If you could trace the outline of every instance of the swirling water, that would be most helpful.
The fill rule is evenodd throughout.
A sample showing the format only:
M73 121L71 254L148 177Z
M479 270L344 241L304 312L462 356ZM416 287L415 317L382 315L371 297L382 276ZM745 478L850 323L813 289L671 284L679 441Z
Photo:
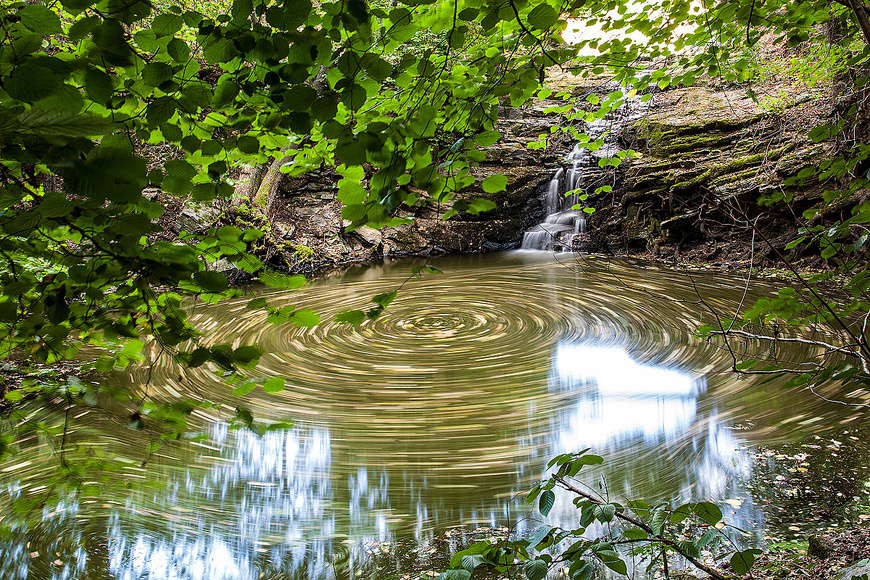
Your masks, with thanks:
M22 443L24 450L0 468L2 514L23 498L46 498L41 525L0 538L0 578L201 579L395 577L433 567L432 548L449 530L508 525L523 533L541 521L521 499L554 454L588 448L606 457L605 466L585 481L615 498L716 500L724 506L729 522L760 536L766 533L766 517L757 493L747 487L753 469L748 448L757 443L793 439L854 423L854 411L798 391L783 391L777 383L731 374L731 358L721 345L694 339L694 331L712 309L727 314L770 289L733 276L669 271L642 263L519 251L492 255L448 257L432 261L446 273L408 280L412 263L405 261L346 270L292 292L259 291L273 305L316 309L325 321L313 329L268 324L265 312L245 308L250 296L216 306L192 306L190 315L210 343L255 344L265 353L256 375L286 378L287 389L271 395L259 389L239 400L206 369L181 370L163 355L154 369L116 377L151 398L194 396L222 402L227 410L244 403L262 420L293 420L294 428L257 435L227 428L225 410L197 417L203 439L167 445L152 454L146 450L153 434L123 429L121 419L76 408L65 445L68 456L115 456L120 465L105 482L95 473L81 476L87 485L76 495L53 499L46 484L58 460L58 450L38 435ZM401 287L400 295L378 319L355 327L330 321L341 309L370 307L371 296ZM575 515L567 498L560 498L547 523L573 527ZM32 419L60 425L70 419L69 412L34 408Z

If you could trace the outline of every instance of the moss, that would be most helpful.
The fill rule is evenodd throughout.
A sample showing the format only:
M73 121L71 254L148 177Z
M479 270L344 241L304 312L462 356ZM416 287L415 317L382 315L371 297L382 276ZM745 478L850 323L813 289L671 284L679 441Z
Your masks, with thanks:
M756 176L758 171L758 167L752 167L742 171L738 171L733 173L727 173L723 176L717 178L712 181L713 184L718 185L722 185L746 179L750 179Z
M673 185L672 190L684 190L725 175L730 176L734 175L752 166L751 172L755 171L758 165L766 161L774 161L793 148L794 144L792 143L771 151L767 151L753 155L739 157L727 163L712 165L703 173L693 178ZM732 182L737 180L737 178L728 180Z
M314 250L307 246L303 245L292 246L294 256L301 259L310 259L314 254Z
M668 156L678 153L686 152L698 149L702 147L706 147L708 152L710 147L731 143L734 140L734 136L730 134L698 134L686 136L679 136L675 133L672 137L661 143L660 149L662 153Z
M222 216L223 220L233 224L247 228L257 228L262 226L264 222L262 214L254 210L247 205L242 204L228 208Z
M810 535L808 538L808 542L807 555L813 557L821 559L825 559L830 555L833 550L833 546L829 540L821 536L815 535Z

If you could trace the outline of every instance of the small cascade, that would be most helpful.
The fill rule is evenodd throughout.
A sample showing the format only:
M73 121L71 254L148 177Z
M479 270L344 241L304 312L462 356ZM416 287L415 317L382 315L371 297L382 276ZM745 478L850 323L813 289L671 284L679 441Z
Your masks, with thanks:
M577 143L566 158L564 166L557 169L547 186L546 203L547 216L544 221L524 233L521 249L552 251L571 251L583 245L583 241L587 236L587 214L580 210L571 209L579 203L579 193L588 193L600 185L607 184L607 168L601 168L598 163L600 159L613 157L622 149L619 143L619 134L622 126L639 118L646 109L639 98L627 100L623 106L604 117L587 124L586 133L591 139L603 139L603 145L594 151Z

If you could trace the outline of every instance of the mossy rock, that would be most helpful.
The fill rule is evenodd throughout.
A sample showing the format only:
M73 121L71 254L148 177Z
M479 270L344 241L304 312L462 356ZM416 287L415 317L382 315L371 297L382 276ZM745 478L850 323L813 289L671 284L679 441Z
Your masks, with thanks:
M818 535L809 535L808 540L807 555L813 557L820 559L825 559L829 557L833 551L834 545L827 539Z

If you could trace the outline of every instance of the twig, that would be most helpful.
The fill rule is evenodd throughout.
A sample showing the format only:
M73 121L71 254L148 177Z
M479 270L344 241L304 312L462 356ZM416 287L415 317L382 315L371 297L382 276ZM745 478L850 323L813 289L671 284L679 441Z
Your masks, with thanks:
M622 520L632 524L645 531L656 541L671 548L697 568L701 570L717 580L726 580L725 576L713 568L685 553L681 548L678 543L655 533L652 528L641 520L624 512L616 511L615 516ZM550 476L563 488L589 500L596 505L606 505L603 501L574 486L561 477L555 475Z

